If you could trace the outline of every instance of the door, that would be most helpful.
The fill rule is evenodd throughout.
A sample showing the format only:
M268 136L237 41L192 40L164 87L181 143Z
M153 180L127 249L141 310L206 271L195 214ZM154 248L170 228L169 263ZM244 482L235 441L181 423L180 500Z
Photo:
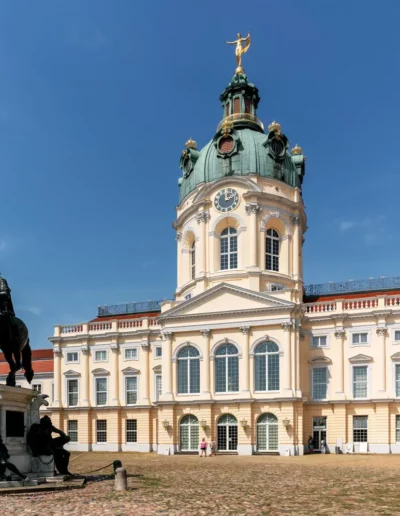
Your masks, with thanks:
M186 415L181 419L180 426L180 451L197 451L199 447L199 425L198 420L195 416L191 415Z
M264 452L274 452L278 450L278 420L273 414L267 413L262 415L258 418L257 425L257 451Z
M217 443L218 451L237 451L238 439L238 430L237 421L235 417L229 414L224 414L226 415L221 416L218 422L217 429Z
M327 433L326 429L327 419L326 417L313 417L313 431L314 447L314 451L321 451L321 443L322 439L326 444Z

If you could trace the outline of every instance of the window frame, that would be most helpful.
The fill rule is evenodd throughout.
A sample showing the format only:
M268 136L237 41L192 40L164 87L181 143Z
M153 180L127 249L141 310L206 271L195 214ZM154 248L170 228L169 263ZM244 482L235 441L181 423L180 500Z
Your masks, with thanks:
M280 272L280 265L281 243L281 238L279 232L274 228L267 228L265 232L265 270L273 272ZM276 255L274 252L274 242L278 242L278 252ZM267 243L270 239L271 243L271 252L267 252L268 245ZM267 268L267 261L269 257L271 261L271 268ZM277 262L277 268L275 268L275 259ZM270 235L269 230L271 233Z
M400 414L396 414L395 417L395 440L396 444L400 444Z
M130 445L131 444L137 444L138 440L138 431L137 418L127 418L125 421L125 443ZM134 422L135 424L135 429L128 429L128 422ZM134 440L128 440L128 436L130 432L132 434L137 438Z
M313 349L329 349L329 334L325 333L326 334L312 334L311 337L310 348ZM321 338L325 338L326 340L326 344L324 345L320 345L314 346L314 339L318 339L319 342Z
M400 328L394 328L392 331L392 341L393 345L398 345L400 344ZM399 339L396 339L396 333L398 333L399 335Z
M180 349L176 355L176 360L177 390L177 395L181 396L194 395L200 395L201 391L201 366L200 361L201 355L198 349L191 344L188 346L184 346ZM179 381L180 378L179 373L179 364L185 361L189 362L188 363L187 368L187 375L186 379L188 391L186 392L180 392L179 390L180 386ZM197 360L198 360L199 377L198 380L198 392L191 392L191 362ZM179 357L180 353L188 348L192 348L197 351L198 355L197 356Z
M108 398L109 394L108 393L109 387L108 376L100 375L99 376L95 376L94 380L95 390L94 388L95 402L95 406L107 406L108 404ZM98 394L101 394L105 392L103 391L99 392L97 388L97 382L101 380L105 380L106 382L106 402L103 404L99 404L98 401Z
M356 363L358 364L352 364L351 371L351 387L352 399L355 400L368 400L370 397L370 387L371 383L370 372L370 364L360 363ZM367 373L366 378L367 378L366 382L367 390L366 397L355 397L354 386L355 385L354 378L354 374L355 368L366 368Z
M354 329L356 330L350 332L351 337L350 346L353 347L361 347L370 346L371 344L371 331L369 330L364 330ZM366 333L367 337L367 341L365 342L354 343L354 336L357 335L361 335Z
M280 392L281 380L281 362L280 358L281 356L281 352L279 346L276 342L270 341L266 341L260 342L255 346L254 351L253 364L254 362L254 393L273 393ZM268 389L269 373L269 356L278 356L278 379L279 389ZM257 378L256 377L256 364L257 360L256 357L265 357L265 364L266 375L265 377L267 390L257 390L256 387ZM277 351L271 352L261 352L257 353L257 349L259 345L265 343L271 343L277 345Z
M219 271L234 270L239 270L239 243L238 239L239 235L238 229L232 226L228 226L221 231L219 238L220 242L219 257ZM227 251L225 252L222 251L222 241L227 239ZM232 238L236 238L236 251L231 251L232 242ZM222 267L222 257L226 255L228 266L226 267ZM231 258L236 254L236 267L231 267ZM227 231L226 236L223 232Z
M311 388L310 386L311 394L311 398L316 401L325 401L329 399L330 373L330 369L328 365L321 363L320 364L316 364L311 367ZM317 369L326 369L326 397L324 398L318 398L314 397L314 371Z
M397 368L399 367L400 370L400 361L394 361L393 366L393 370L394 386L394 390L395 398L398 399L400 398L400 379L399 377L399 382L397 380ZM399 395L397 395L397 383L399 383L399 391Z
M68 348L65 352L65 363L68 364L79 364L80 362L80 354L78 350L68 350ZM71 354L76 354L77 358L77 360L69 360L68 355L73 355Z
M190 248L190 277L191 281L195 280L196 278L196 241L194 240L191 245Z
M80 384L79 379L78 377L74 377L70 378L66 378L66 396L67 406L70 407L78 407L79 405ZM71 381L73 381L77 383L77 389L76 393L71 393L72 394L76 394L77 398L77 403L75 404L70 404L70 393L69 385Z
M123 358L124 356L124 361L137 361L139 358L139 353L138 346L131 346L123 348L124 349L124 353ZM130 351L135 351L136 353L136 357L131 358L127 357L127 352Z
M214 356L214 394L234 394L240 392L240 362L239 364L240 353L239 348L232 342L226 343L235 347L237 351L236 354L228 355L230 354L221 355L217 355L218 349L227 344L222 343L216 348ZM228 386L229 364L229 358L237 358L237 370L238 376L237 383L238 387L237 390L231 391L226 389L229 385ZM218 386L217 377L217 361L222 359L226 360L225 361L225 391L217 391L217 384Z
M37 382L32 382L31 387L32 390L35 390L39 394L43 394L43 382L41 382L35 381ZM36 386L40 387L39 388L39 390L36 390L35 387Z
M156 347L155 345L155 357L153 357L157 360L162 359L162 347L161 345L157 345ZM158 354L159 351L161 351L161 354Z
M105 363L109 361L109 354L108 349L95 349L94 352L94 360L92 360L96 363ZM104 353L106 354L106 358L104 359L98 359L97 356L98 353Z
M162 372L156 372L154 375L154 395L155 401L159 401L162 394ZM157 386L157 378L160 377L161 379L161 388L160 393Z
M99 445L106 445L108 442L108 434L107 436L108 430L107 419L96 419L96 444ZM99 441L98 436L99 438L99 432L105 433L105 440L103 441ZM99 430L99 423L101 422L105 422L105 429L103 430Z
M353 443L356 444L365 443L363 442L369 443L368 439L369 435L368 436L369 428L368 429L369 425L368 415L353 415L352 423L353 425L352 431ZM367 423L366 425L366 429L362 428L359 428L355 429L355 425L354 423L356 419L357 418L366 418ZM364 441L355 440L355 431L366 431L366 440Z
M78 420L74 419L68 419L67 424L67 434L70 438L70 443L73 444L78 444L79 442L79 425ZM76 430L70 430L70 423L76 423ZM76 440L72 440L74 439L70 436L75 433L76 433Z
M125 405L128 406L134 406L138 405L139 393L139 380L138 375L134 374L124 375L124 387ZM130 392L136 392L136 402L134 403L128 403L128 380L132 378L136 378L136 390L133 390L129 391Z

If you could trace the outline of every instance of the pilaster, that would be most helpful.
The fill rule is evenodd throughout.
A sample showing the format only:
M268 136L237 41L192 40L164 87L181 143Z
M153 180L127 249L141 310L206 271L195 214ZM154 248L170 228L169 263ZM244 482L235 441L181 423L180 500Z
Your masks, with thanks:
M211 399L210 380L210 341L211 329L201 329L200 332L203 338L203 375L200 377L203 378L203 384L202 393L203 397L207 399Z
M172 342L173 336L172 332L166 331L161 333L165 341L165 346L163 347L162 370L162 394L160 397L160 401L173 401L174 398L172 390Z
M248 398L246 397L251 397L250 389L249 374L249 348L250 330L251 330L250 326L243 326L239 328L243 336L242 341L243 351L242 356L242 360L243 366L241 372L241 397Z

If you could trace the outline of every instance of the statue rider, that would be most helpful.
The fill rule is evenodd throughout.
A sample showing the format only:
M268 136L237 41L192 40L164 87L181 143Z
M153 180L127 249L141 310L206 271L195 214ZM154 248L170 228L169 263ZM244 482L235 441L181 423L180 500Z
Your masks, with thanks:
M6 279L0 276L0 341L4 341L6 339L11 341L13 337L13 329L12 318L15 317L15 314L11 297L11 290L8 285Z

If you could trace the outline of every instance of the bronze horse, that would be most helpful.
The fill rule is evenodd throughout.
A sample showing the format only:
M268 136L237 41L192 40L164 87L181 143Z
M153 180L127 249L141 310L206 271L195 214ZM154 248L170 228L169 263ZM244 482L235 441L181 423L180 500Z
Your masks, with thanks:
M29 340L28 330L25 324L22 320L15 316L11 296L11 291L5 279L0 276L0 347L10 367L10 371L5 382L9 386L16 386L15 373L23 367L25 377L30 384L34 375L32 367L32 355Z

